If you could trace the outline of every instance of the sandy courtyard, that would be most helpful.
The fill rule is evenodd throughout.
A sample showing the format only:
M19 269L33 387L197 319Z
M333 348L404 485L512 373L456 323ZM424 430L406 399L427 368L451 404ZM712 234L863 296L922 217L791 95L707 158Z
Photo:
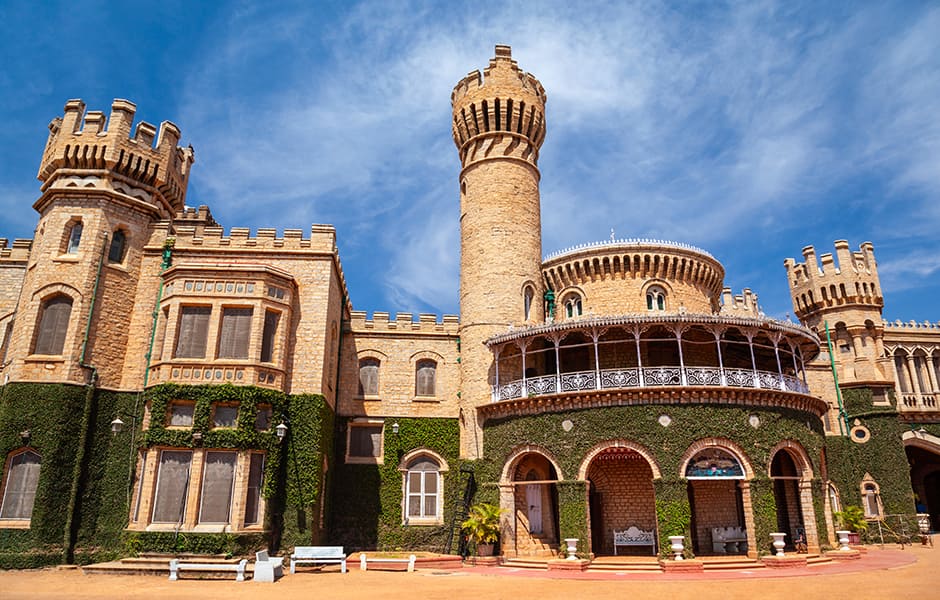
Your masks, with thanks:
M310 571L286 576L274 584L248 582L184 580L172 582L163 577L145 576L85 575L78 569L54 569L0 572L0 598L11 600L23 598L38 599L145 598L205 600L209 598L242 599L332 598L373 600L412 597L424 600L454 600L461 598L512 599L536 598L540 600L582 598L679 599L781 598L870 599L903 598L940 599L940 550L916 546L903 549L872 550L861 561L812 567L793 573L764 569L750 573L711 573L695 576L652 574L590 574L550 577L544 572L501 569L467 568L454 572L432 570L413 573L350 570L345 576L331 567L323 572Z

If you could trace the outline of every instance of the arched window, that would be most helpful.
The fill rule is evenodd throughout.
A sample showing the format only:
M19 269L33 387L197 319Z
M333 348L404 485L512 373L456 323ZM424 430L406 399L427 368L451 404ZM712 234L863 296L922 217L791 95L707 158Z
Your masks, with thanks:
M72 306L72 299L64 295L56 295L44 301L40 309L40 314L33 354L54 355L62 355Z
M738 459L728 451L718 448L707 448L695 454L686 467L685 475L687 479L708 479L723 478L742 479L744 475L743 468Z
M359 360L359 396L377 396L379 393L379 370L380 362L377 358L364 358Z
M432 521L436 522L440 520L441 494L440 465L429 456L423 455L408 463L405 480L405 505L406 522L423 521Z
M530 286L526 286L524 290L524 320L527 321L530 319L532 303L534 296L534 289Z
M646 293L646 299L647 309L651 311L664 311L666 308L666 294L663 288L656 286L651 286Z
M39 454L31 450L26 450L9 457L3 489L2 507L0 505L0 519L27 520L31 518L39 476L41 458Z
M416 366L416 373L415 394L418 396L435 396L436 376L436 364L435 360L425 359L417 361Z
M865 518L871 518L880 519L882 516L882 512L879 487L868 475L863 482L861 488Z
M118 229L113 232L107 260L112 263L120 263L124 261L126 246L126 235L123 230Z
M582 315L582 300L580 296L576 294L572 294L567 296L563 303L565 308L567 318L574 318Z
M830 508L833 513L841 511L841 504L837 488L832 483L828 483L828 492L830 503Z
M69 230L66 251L67 254L76 254L78 251L83 229L83 224L80 220L72 223L71 227Z

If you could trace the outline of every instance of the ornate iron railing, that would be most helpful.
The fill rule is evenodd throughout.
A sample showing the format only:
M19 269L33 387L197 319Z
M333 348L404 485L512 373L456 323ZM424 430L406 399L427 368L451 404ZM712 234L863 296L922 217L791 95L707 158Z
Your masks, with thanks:
M739 387L780 390L806 394L810 392L803 381L795 377L772 372L743 369L710 367L687 367L670 366L658 367L607 369L596 371L584 371L540 376L512 381L492 388L492 401L510 400L525 397L544 396L559 393L639 388L644 387L698 386L719 387Z

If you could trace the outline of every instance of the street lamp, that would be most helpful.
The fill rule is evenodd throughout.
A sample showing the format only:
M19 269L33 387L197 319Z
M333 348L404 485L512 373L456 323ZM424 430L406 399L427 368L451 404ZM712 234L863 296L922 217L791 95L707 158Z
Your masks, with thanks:
M275 427L275 431L279 444L286 436L288 431L288 427L283 421Z

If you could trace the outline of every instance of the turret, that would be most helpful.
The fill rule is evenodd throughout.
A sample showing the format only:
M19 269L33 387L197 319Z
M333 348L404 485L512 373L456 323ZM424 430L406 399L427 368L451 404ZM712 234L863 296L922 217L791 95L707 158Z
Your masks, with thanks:
M544 108L547 96L538 80L519 69L508 46L497 46L488 67L481 73L476 70L460 81L452 92L453 136L463 167L460 174L461 220L461 271L460 286L462 374L461 403L465 414L475 414L475 407L490 400L490 385L494 383L492 354L483 344L484 340L512 325L540 322L544 319L543 297L544 291L541 275L541 239L538 154L545 135ZM462 453L475 457L479 452L479 424L465 422L462 437Z
M881 313L884 303L872 244L868 241L861 244L858 251L851 251L847 240L834 241L835 253L823 253L818 259L813 246L807 246L802 251L804 262L798 263L790 257L784 261L795 313L802 323L817 332L822 339L826 339L825 325L828 325L840 386L845 387L864 385L875 387L887 387L892 376L890 360L885 358L883 342L884 328ZM821 371L829 370L828 358L824 353L820 359L826 365L820 365Z
M161 255L146 255L144 248L156 236L167 237L167 227L157 227L185 210L186 189L193 158L193 149L179 147L180 129L167 120L158 128L144 121L133 126L136 105L126 100L114 100L109 117L98 111L86 111L82 100L68 100L63 115L52 120L37 177L42 182L40 198L32 205L40 214L30 254L30 264L23 278L14 329L10 339L5 376L10 380L86 383L96 380L101 386L119 388L125 385L122 374L126 361L140 367L141 357L127 349L130 332L145 330L152 321L153 306L137 304L134 299L156 297ZM206 211L204 221L212 221Z

